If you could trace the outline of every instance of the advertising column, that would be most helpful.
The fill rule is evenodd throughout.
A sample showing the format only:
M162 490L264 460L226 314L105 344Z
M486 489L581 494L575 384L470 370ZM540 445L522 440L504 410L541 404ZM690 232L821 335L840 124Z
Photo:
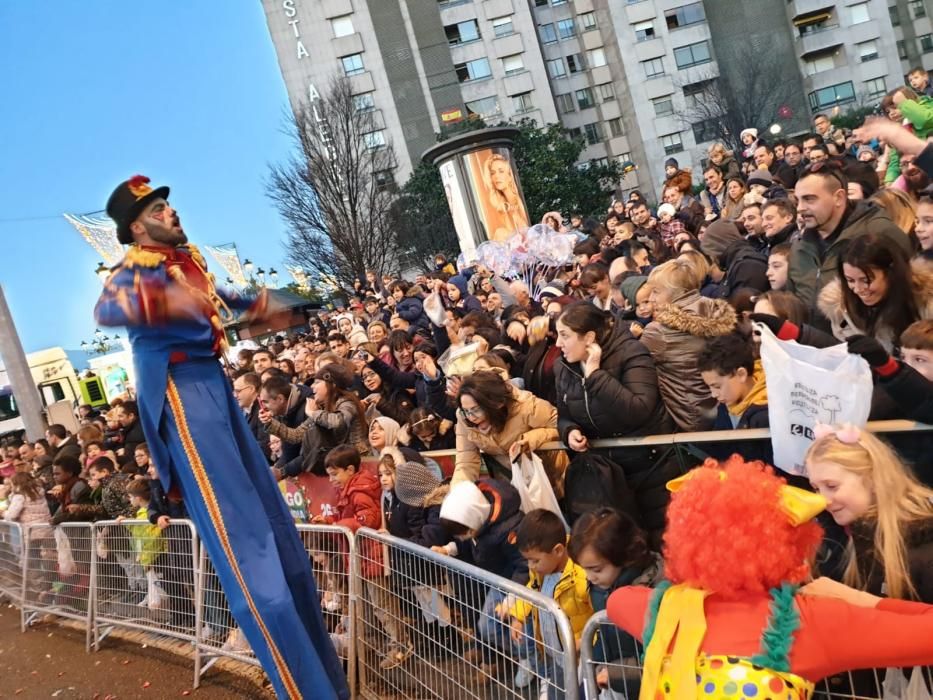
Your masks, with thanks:
M480 244L486 241L504 241L517 231L525 231L529 226L529 219L512 153L512 144L519 130L511 127L496 127L465 133L441 143L424 153L423 160L438 167L462 252L467 259L471 258Z

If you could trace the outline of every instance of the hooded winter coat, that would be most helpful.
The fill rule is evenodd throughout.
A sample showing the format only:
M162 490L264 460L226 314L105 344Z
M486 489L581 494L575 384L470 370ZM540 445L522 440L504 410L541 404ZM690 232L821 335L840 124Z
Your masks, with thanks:
M678 169L676 173L665 181L664 188L676 187L680 191L686 194L692 193L692 176L690 171L682 169Z
M766 275L768 263L766 257L755 249L748 241L740 240L728 246L720 258L721 268L727 270L723 283L723 298L728 298L740 288L750 288L760 292L766 291L771 287Z
M602 349L600 367L585 379L581 363L569 363L561 356L555 366L555 383L557 394L558 425L561 438L566 444L568 432L578 428L589 439L671 433L673 423L661 397L657 372L649 352L629 331L625 323L615 323Z
M482 304L478 298L469 293L468 288L468 279L462 275L455 275L448 280L448 284L453 284L460 291L460 299L455 302L451 302L454 307L462 309L467 312L474 311L484 312Z
M640 340L647 347L655 363L662 397L678 428L683 431L704 431L712 428L717 412L717 402L711 395L697 368L698 356L708 339L728 334L735 329L737 321L735 310L726 301L701 297L697 291L689 291L657 311L653 322L647 326Z
M864 334L871 335L882 344L890 354L898 343L896 331L885 324L883 319L876 327L873 333L869 333L855 324L845 308L842 281L836 278L826 285L820 293L818 299L818 308L831 324L833 336L842 341L853 335ZM933 267L923 261L914 261L911 266L914 299L920 314L919 320L933 319Z
M527 562L515 545L515 532L523 517L520 497L516 489L509 483L494 479L480 479L475 483L491 506L490 515L485 524L480 528L475 537L458 543L458 557L471 561L481 569L512 580L523 585L527 583L529 573Z
M913 254L910 239L901 229L896 226L885 211L873 202L859 201L854 203L850 202L834 239L821 254L821 236L816 230L805 230L799 238L794 241L789 261L787 290L799 297L804 303L811 307L816 305L818 294L826 284L836 278L839 258L844 255L851 241L866 233L874 233L889 237L901 247L909 257Z
M396 304L396 311L400 317L408 321L416 329L420 329L426 331L430 330L430 322L423 309L423 302L421 296L423 292L422 288L417 285L413 285L408 291L403 299Z

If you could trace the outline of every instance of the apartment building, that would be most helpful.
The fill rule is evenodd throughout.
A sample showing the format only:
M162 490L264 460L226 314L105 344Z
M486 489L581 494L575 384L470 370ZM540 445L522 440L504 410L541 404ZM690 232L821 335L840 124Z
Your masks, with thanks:
M349 77L361 108L373 111L376 128L366 139L375 148L391 142L397 155L396 182L403 183L442 127L477 114L492 123L530 118L542 125L557 122L587 141L580 163L614 159L634 167L619 185L624 192L637 188L657 201L667 157L698 172L714 134L710 124L690 119L691 108L702 95L702 85L737 69L726 48L747 44L769 47L762 59L794 81L794 95L778 120L785 134L805 130L813 113L875 99L900 81L905 71L897 54L913 46L902 61L910 62L933 49L926 4L933 0L796 0L263 0L267 21L293 109L323 93L336 74Z
M889 0L890 20L894 30L898 58L901 62L901 69L904 74L908 73L912 68L921 66L929 70L933 69L933 0Z

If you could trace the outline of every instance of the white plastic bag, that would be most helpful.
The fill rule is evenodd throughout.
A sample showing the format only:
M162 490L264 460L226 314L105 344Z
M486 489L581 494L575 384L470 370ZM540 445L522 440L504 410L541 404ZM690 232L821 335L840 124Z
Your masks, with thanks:
M434 325L443 327L446 320L446 315L442 300L437 292L432 292L425 297L422 303L422 308L429 319Z
M152 568L146 571L147 587L146 603L149 610L157 610L161 608L166 594L159 585L159 580L157 574Z
M57 554L59 574L63 576L70 576L74 575L76 571L76 567L69 538L60 526L54 529L54 534L57 550Z
M761 332L761 359L766 378L770 427L775 466L790 474L805 475L804 457L814 438L815 423L832 425L849 423L861 428L867 423L871 405L873 386L870 368L862 357L848 352L845 344L824 348L816 348L789 341L778 340L767 327L756 324Z
M926 683L924 669L916 666L912 671L909 683L901 668L888 668L884 678L882 700L931 700L931 695Z
M412 586L412 592L420 607L425 622L429 624L438 622L440 627L448 627L451 623L451 613L443 594L434 587L423 585Z
M519 461L512 463L512 478L511 482L518 492L521 499L521 510L525 513L535 509L543 509L548 510L558 515L564 523L565 528L569 530L540 458L534 453L527 454L523 453Z

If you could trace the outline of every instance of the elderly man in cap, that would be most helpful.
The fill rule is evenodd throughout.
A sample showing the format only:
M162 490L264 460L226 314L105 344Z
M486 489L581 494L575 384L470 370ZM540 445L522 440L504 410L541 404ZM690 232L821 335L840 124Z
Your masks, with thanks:
M130 247L107 281L94 313L99 325L127 326L136 365L139 416L154 465L170 500L182 498L216 571L233 614L280 698L349 698L346 679L321 616L320 604L309 562L290 515L264 457L232 393L219 360L226 349L224 323L236 310L256 319L270 315L266 294L250 300L216 289L203 257L188 241L176 211L168 204L168 187L152 188L147 177L137 175L117 186L107 204L107 213L117 224L118 241Z

